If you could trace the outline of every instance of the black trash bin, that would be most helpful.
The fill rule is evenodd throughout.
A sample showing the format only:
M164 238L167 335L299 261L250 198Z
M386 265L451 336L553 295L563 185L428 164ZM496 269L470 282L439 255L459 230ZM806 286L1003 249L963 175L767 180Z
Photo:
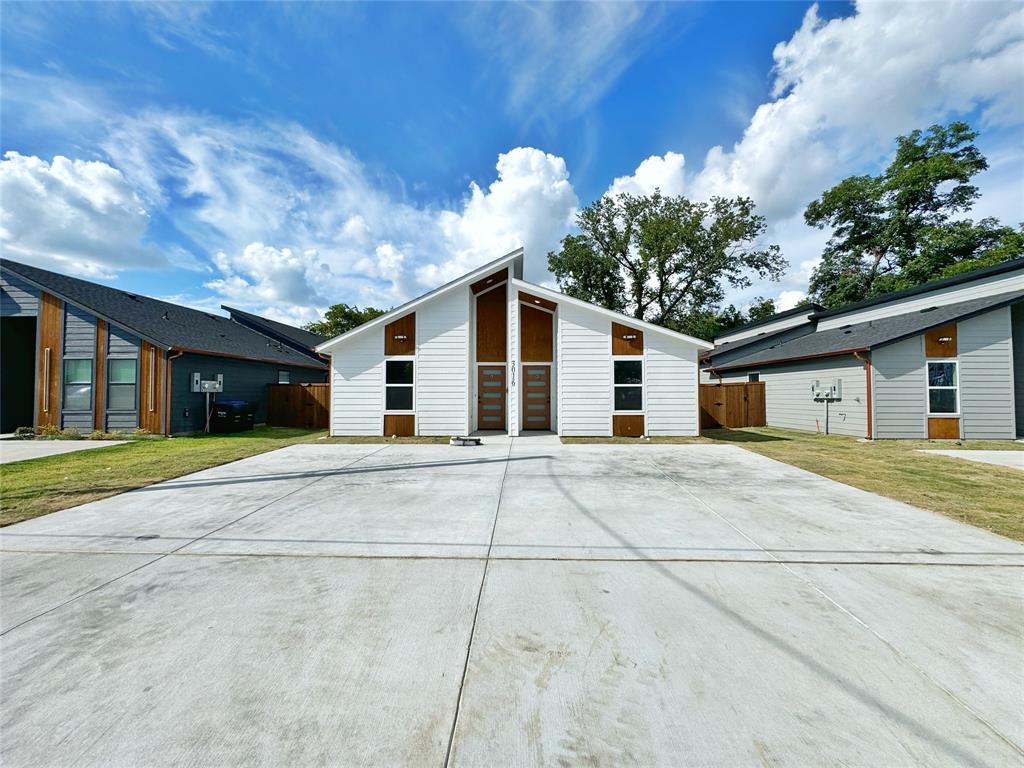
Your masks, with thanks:
M258 403L241 400L218 400L211 405L210 431L214 433L231 433L254 429L255 415L258 407Z

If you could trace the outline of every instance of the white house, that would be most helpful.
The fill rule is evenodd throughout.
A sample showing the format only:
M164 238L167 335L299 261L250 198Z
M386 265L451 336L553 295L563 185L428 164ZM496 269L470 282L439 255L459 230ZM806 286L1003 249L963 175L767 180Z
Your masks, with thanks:
M331 357L331 435L459 435L481 430L498 430L515 436L526 430L554 431L563 436L697 435L698 431L698 353L712 348L706 342L611 311L523 280L523 253L519 249L319 346L316 350Z

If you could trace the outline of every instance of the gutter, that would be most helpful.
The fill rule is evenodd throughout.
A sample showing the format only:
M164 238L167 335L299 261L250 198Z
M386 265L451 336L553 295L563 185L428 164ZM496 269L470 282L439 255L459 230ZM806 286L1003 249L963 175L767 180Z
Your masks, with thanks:
M744 363L717 367L711 366L707 370L713 373L721 371L740 370L769 365L783 364L791 362L830 357L850 355L856 356L861 353L869 352L870 347L859 347L828 352L764 360L749 361Z
M866 438L870 440L873 439L873 422L874 418L873 409L873 396L872 387L873 383L872 366L870 357L865 357L859 352L854 352L853 356L864 364L866 379Z

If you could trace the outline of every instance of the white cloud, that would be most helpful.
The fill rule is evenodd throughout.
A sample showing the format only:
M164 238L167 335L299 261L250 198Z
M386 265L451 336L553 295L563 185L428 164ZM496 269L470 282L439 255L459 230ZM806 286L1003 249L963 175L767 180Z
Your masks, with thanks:
M277 248L258 242L249 243L240 253L230 255L222 251L216 252L213 261L223 276L206 282L205 286L228 298L248 304L252 301L270 302L297 305L308 304L310 299L324 301L317 293L317 287L329 272L329 267L321 262L315 249L297 253L288 248Z
M778 312L789 310L795 307L806 297L806 292L799 290L790 290L780 292L778 296L775 300L775 307Z
M117 169L104 162L75 160L58 155L51 161L7 151L0 165L0 234L5 257L23 259L49 267L87 275L105 275L127 267L166 267L166 259L157 249L142 242L151 219L134 189Z
M1020 50L1024 34L1020 4L966 3L859 3L855 15L823 22L813 5L793 38L776 46L774 100L759 106L741 138L731 149L711 148L691 188L699 198L717 194L752 196L762 212L774 217L791 215L835 181L866 163L875 163L891 148L892 137L955 113L965 113L978 107L983 110L983 127L1018 122L1024 110L1024 91L1021 87Z
M664 195L675 196L684 194L685 186L685 159L682 154L669 151L663 156L652 156L642 161L633 174L615 178L605 194L611 195L626 193L637 195L647 195L659 188Z

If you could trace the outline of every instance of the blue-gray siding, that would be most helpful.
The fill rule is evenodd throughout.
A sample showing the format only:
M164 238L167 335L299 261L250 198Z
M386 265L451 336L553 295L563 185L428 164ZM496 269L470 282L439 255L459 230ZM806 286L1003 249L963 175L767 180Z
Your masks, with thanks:
M964 439L1012 439L1015 435L1010 308L1004 307L958 323L958 355L960 362L960 387L962 431Z
M65 304L63 338L63 359L87 358L93 361L93 376L92 407L86 411L70 411L62 406L62 424L64 428L76 428L83 431L91 431L93 427L93 412L96 396L95 388L96 378L95 364L96 332L96 318L86 311L72 305Z
M39 290L21 278L3 269L0 273L0 316L38 316Z
M1013 376L1014 380L1016 432L1017 436L1024 436L1024 302L1012 305L1011 312L1013 356Z
M924 349L922 336L916 336L911 338L873 350L871 354L873 369L873 406L875 415L874 438L923 438L926 434L925 409Z
M107 355L115 357L138 357L140 344L139 338L121 329L108 325L109 331Z
M204 428L205 395L191 392L190 381L192 372L199 372L204 380L214 379L218 373L224 374L224 392L215 398L223 400L244 400L259 403L256 418L257 423L266 422L266 385L278 383L278 371L289 371L291 383L321 383L327 380L327 371L237 359L187 353L173 360L171 372L172 381L170 402L171 412L171 433L179 433L200 431Z

